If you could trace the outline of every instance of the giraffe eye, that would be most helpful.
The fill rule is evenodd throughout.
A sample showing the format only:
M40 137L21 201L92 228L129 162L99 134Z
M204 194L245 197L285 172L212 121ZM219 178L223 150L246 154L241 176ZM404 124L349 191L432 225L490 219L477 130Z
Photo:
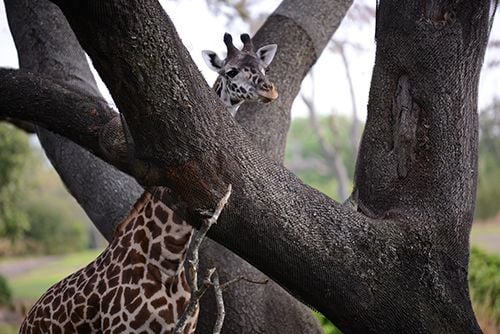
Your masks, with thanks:
M228 71L227 70L226 74L228 77L233 78L238 74L238 70L234 69L232 69Z

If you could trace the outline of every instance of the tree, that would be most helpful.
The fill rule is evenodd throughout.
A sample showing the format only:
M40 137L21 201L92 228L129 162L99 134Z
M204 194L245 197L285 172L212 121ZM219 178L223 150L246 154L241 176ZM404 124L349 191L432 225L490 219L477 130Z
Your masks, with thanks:
M500 178L500 170L498 166L500 163L500 105L496 98L490 106L481 111L480 115L479 136L479 146L480 156L478 165L479 173L477 199L477 204L475 214L476 218L483 219L491 218L496 216L500 210L497 199L500 194L500 186L495 182L490 181Z
M7 238L12 242L22 235L29 226L27 215L18 208L22 198L22 192L21 190L23 186L22 177L26 170L29 163L31 152L27 136L20 131L9 125L4 124L0 124L0 236Z
M86 86L87 79L71 84L16 70L0 70L0 114L36 123L66 137L130 175L144 185L166 185L179 194L192 210L192 223L197 226L199 209L213 208L230 183L233 187L233 196L209 236L256 266L299 298L318 309L345 332L366 333L414 333L418 332L475 333L481 332L472 310L467 285L469 234L473 215L477 168L477 84L489 33L491 0L461 2L438 0L424 2L381 0L377 12L376 32L377 50L366 123L357 161L353 199L358 209L341 205L302 183L280 163L289 122L290 105L299 90L300 83L329 40L351 1L314 1L285 0L254 37L257 46L271 41L281 46L270 75L278 87L282 87L280 100L271 105L244 105L235 120L228 116L193 64L172 23L156 1L118 0L101 1L53 0L63 12L76 36L106 83L130 131L134 143L125 144L120 118ZM22 40L22 23L12 29ZM66 62L51 64L54 70Z

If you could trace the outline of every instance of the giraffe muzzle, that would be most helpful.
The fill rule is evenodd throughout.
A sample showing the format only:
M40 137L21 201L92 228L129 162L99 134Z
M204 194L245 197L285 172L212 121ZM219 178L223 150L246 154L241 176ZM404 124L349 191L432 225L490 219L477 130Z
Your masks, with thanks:
M274 84L270 83L269 84L265 84L260 87L262 88L258 90L257 94L258 94L261 101L265 103L268 103L274 100L278 97L278 92L275 87Z

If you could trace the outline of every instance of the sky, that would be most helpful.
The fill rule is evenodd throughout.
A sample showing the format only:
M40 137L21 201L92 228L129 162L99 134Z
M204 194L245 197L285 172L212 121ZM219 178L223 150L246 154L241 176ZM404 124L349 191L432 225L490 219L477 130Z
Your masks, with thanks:
M216 74L207 68L201 56L201 51L205 49L212 50L223 56L225 49L222 39L224 32L230 32L234 37L242 33L249 32L249 27L239 19L235 19L230 24L223 14L216 15L208 10L206 0L159 0L173 21L182 40L190 52L192 57L210 84L214 82ZM335 113L350 115L352 108L345 72L340 56L329 51L325 50L314 67L314 81L309 78L304 79L302 94L310 97L313 84L315 101L319 112L323 114ZM335 35L335 39L353 41L363 50L357 50L350 46L346 49L356 93L355 102L361 119L366 118L366 108L375 52L374 30L375 20L366 23L345 19ZM8 27L3 1L0 0L0 67L18 67L16 51ZM495 94L500 97L500 66L488 71L484 65L480 85L479 104L481 109L490 104ZM253 7L251 12L261 15L268 15L280 4L279 0L263 0ZM307 116L307 110L300 98L297 98L292 109L292 117ZM492 39L500 40L500 17L496 18L492 31ZM500 59L500 49L487 51L485 65L494 59ZM101 81L99 86L104 96L111 101L111 97ZM356 2L368 4L374 6L375 0L356 0Z

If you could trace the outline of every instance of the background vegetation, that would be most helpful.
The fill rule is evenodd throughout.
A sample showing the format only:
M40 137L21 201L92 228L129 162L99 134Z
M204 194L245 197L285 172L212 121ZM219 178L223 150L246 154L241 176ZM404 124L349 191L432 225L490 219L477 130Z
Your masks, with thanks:
M38 146L29 139L28 135L6 123L0 123L0 256L31 254L61 254L86 249L89 245L89 235L93 230L90 223L76 202L68 195L59 178L42 154Z

